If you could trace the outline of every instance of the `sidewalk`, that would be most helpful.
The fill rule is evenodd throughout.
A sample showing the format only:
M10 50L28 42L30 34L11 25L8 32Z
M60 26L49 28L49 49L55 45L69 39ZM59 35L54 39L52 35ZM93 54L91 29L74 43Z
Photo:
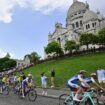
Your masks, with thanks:
M43 95L42 94L42 89L40 88L36 88L37 94L44 97L55 98L59 98L60 95L65 93L69 93L69 90L67 89L50 89L50 88L47 90L48 94L47 96Z

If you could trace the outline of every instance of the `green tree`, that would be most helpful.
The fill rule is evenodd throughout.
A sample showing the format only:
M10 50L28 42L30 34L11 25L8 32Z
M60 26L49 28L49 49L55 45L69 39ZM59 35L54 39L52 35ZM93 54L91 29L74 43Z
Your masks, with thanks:
M80 44L82 45L86 45L88 50L88 48L90 47L88 47L90 43L91 44L95 43L94 35L91 33L82 33L80 37Z
M70 41L66 41L65 46L65 51L70 51L68 52L72 53L72 50L75 49L76 49L77 45L76 47L76 42L72 40Z
M3 57L5 58L1 58L0 61L0 70L7 69L8 68L9 69L16 66L16 61L12 59L7 58L9 57Z
M99 37L96 35L92 35L92 40L91 38L92 43L90 44L94 44L92 45L97 44L99 43Z
M4 62L6 63L3 63L3 68L8 69L9 69L16 66L16 61L11 59L7 61Z
M34 64L39 61L41 57L35 52L33 52L30 54L31 62L31 63L35 63Z
M100 30L98 34L99 40L99 44L104 45L105 47L105 28L104 28Z
M59 55L63 54L63 51L61 47L57 42L54 41L50 43L46 46L48 47L45 47L45 50L46 54L54 54Z

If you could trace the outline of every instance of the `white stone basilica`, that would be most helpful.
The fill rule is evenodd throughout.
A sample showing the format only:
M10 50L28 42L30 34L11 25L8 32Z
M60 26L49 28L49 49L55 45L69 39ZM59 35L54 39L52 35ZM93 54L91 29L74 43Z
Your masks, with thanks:
M63 48L66 41L67 40L73 40L77 42L78 44L79 38L79 33L84 32L90 33L94 33L94 34L98 32L101 29L105 27L105 17L101 15L99 11L97 11L97 13L94 12L90 10L89 5L86 1L86 3L80 2L76 0L73 0L73 4L70 7L67 14L66 23L66 27L62 27L62 24L60 23L56 23L55 26L55 30L52 34L50 33L49 32L48 39L48 43L53 42L51 41L56 41L60 43Z
M89 5L86 1L86 3L80 2L76 0L73 0L73 3L70 7L67 14L66 23L66 27L62 27L62 24L60 23L56 23L55 26L55 31L53 33L49 33L48 38L48 43L52 42L53 41L58 41L56 42L60 43L60 44L63 49L66 41L67 40L73 40L77 43L79 42L80 34L78 33L83 33L85 32L90 33L94 33L94 34L98 32L101 29L105 27L105 17L101 15L99 11L96 12L96 13L90 10Z

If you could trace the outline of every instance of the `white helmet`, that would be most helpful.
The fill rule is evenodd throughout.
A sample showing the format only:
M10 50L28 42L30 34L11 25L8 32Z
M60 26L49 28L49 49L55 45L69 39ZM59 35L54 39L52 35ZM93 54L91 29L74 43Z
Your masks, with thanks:
M96 76L96 73L92 73L89 75L93 76Z
M28 77L32 77L32 76L31 72L29 75L28 73Z
M86 73L86 70L80 70L80 74L85 73Z

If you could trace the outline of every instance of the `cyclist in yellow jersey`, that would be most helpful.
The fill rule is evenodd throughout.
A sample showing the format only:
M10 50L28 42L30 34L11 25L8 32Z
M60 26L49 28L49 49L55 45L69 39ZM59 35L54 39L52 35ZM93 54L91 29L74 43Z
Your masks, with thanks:
M7 75L5 75L2 80L2 82L4 85L9 84L9 76Z

